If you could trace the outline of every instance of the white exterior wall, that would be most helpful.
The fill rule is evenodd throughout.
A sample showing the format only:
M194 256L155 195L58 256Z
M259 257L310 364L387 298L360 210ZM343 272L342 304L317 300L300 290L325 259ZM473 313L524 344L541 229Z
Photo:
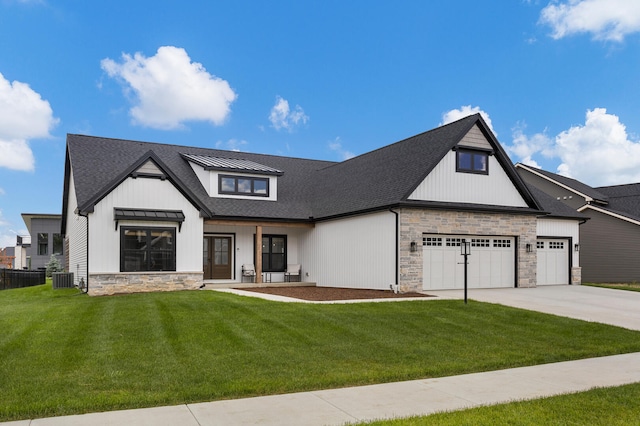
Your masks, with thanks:
M537 223L537 237L556 237L560 238L565 237L572 237L572 244L579 244L579 222L575 220L571 220L538 218ZM579 251L575 252L574 247L568 247L572 257L572 265L574 268L580 266L579 259Z
M199 215L199 211L167 180L140 177L136 179L128 178L124 181L96 205L93 213L89 213L89 261L92 274L116 273L120 272L120 227L127 226L176 227L176 272L202 272L203 232L203 221ZM120 221L117 231L115 227L114 212L115 207L122 208L170 210L181 210L186 217L179 232L177 222L142 221Z
M350 217L317 223L315 229L300 238L300 258L303 270L303 281L316 282L317 286L389 290L391 284L396 284L395 260L396 256L396 228L395 215L388 211L365 215Z
M87 283L88 279L87 272L88 265L87 264L87 218L76 214L77 202L73 173L71 169L70 175L67 205L66 230L65 239L69 239L68 251L66 254L70 271L74 273L74 284L78 285L81 278Z
M526 203L498 162L495 156L489 156L489 175L456 172L456 151L450 151L417 188L408 199L417 200L466 203L521 207L527 207Z

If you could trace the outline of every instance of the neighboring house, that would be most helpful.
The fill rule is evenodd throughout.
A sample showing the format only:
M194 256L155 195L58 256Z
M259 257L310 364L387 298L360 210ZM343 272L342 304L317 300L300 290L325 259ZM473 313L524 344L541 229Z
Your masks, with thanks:
M582 265L582 281L587 282L627 282L640 281L640 188L640 184L634 184L598 187L592 187L576 180L522 164L516 164L517 169L522 177L530 186L534 186L589 218L588 222L580 227L580 243L579 247Z
M14 269L29 269L27 255L27 251L30 247L30 236L17 236L16 239L17 239L15 249Z
M63 197L62 230L66 240L69 269L87 284L89 294L197 288L204 283L236 285L242 281L243 264L255 265L256 281L283 281L287 264L302 264L301 280L321 286L395 290L401 292L463 287L462 246L470 244L468 287L531 287L536 285L538 232L577 244L580 215L574 211L553 213L557 203L547 210L533 196L483 119L477 114L339 163L68 134ZM565 253L567 269L561 283L580 282L578 258Z
M0 268L13 269L15 268L15 247L7 247L0 249Z
M64 240L61 230L61 214L45 214L23 213L22 216L31 237L31 243L26 249L26 262L21 266L32 270L45 268L50 259L52 254L60 261L61 265L65 265Z

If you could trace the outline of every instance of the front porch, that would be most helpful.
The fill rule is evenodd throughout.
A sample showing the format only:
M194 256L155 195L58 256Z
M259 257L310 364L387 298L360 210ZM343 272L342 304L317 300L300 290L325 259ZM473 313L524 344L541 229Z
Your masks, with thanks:
M284 286L315 285L315 280L303 259L304 248L313 231L314 224L306 222L265 222L222 220L205 220L203 238L203 282L206 286L220 288L241 288L261 286ZM300 265L300 274L290 276L300 282L288 282L285 272L292 265ZM249 277L245 272L246 268L252 270Z

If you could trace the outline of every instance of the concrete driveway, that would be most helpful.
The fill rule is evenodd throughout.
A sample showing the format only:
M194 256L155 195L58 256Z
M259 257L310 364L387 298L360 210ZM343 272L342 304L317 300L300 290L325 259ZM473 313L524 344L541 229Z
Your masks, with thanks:
M609 324L635 330L640 330L640 292L625 291L577 285L545 286L533 288L489 289L468 289L468 298L479 301L494 303L584 320ZM464 297L462 290L445 290L441 291L429 291L428 293L442 298L455 299L460 299Z

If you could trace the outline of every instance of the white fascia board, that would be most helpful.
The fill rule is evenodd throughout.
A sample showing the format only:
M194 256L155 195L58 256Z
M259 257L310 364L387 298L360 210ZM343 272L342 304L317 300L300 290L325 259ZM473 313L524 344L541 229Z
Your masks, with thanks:
M596 211L628 222L636 225L640 225L640 221L635 220L620 214L615 213L599 207L589 204L587 204L577 210L577 211L582 213L584 210L591 209Z

